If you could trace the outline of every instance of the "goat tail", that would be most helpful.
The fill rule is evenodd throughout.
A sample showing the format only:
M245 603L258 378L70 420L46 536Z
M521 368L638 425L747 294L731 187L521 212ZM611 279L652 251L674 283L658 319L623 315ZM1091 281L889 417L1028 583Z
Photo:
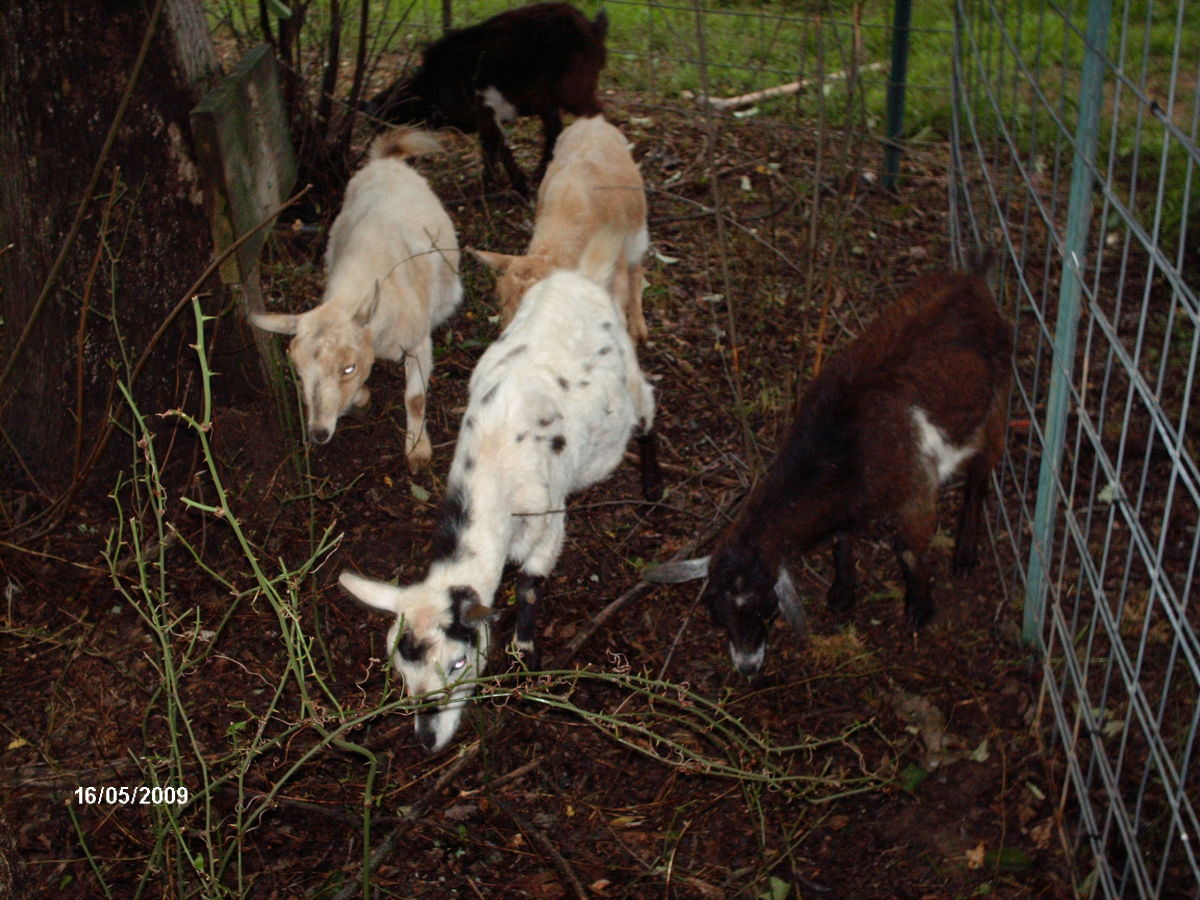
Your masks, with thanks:
M443 148L437 137L428 131L405 126L400 126L385 132L376 137L370 146L368 155L371 160L392 156L402 159L414 156L425 155L441 152Z
M609 22L607 14L602 8L592 23L592 32L596 39L600 41L604 41L608 32Z
M613 280L618 264L624 256L628 235L625 230L609 225L599 230L588 242L579 260L577 271L586 279L608 290Z

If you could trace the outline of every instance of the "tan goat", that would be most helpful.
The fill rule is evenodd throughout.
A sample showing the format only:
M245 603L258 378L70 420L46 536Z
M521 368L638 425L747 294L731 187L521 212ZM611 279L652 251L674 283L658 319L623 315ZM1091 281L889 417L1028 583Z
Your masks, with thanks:
M555 271L575 269L589 240L606 225L626 235L621 257L608 288L622 314L628 332L635 341L644 340L648 334L642 308L643 259L649 245L644 184L623 133L600 116L577 119L560 134L538 195L533 236L526 255L509 255L479 250L469 251L498 274L497 285L502 327L511 321L526 290Z

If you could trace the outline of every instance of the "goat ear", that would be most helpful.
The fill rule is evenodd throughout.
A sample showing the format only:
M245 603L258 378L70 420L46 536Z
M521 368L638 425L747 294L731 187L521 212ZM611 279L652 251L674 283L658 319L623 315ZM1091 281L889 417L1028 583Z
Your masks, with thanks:
M648 567L641 572L641 578L649 582L667 584L680 583L701 578L707 576L710 557L706 556L699 558L674 562Z
M492 608L481 603L473 603L463 609L461 616L464 624L475 626L488 622L496 621L500 617L500 613Z
M802 606L802 602L786 568L781 566L774 588L780 611L802 639L807 639L809 631L806 615Z
M339 576L339 584L358 600L371 607L392 613L399 614L402 603L403 592L393 585L360 576L350 571L343 571Z
M482 263L497 273L501 275L505 273L516 257L509 255L488 251L467 248L469 253Z
M260 313L251 313L249 318L253 325L265 331L288 335L293 335L297 332L299 316L294 314Z
M375 281L373 290L371 294L360 306L354 316L355 323L360 326L365 326L369 324L374 317L377 310L380 298L380 291L379 282Z

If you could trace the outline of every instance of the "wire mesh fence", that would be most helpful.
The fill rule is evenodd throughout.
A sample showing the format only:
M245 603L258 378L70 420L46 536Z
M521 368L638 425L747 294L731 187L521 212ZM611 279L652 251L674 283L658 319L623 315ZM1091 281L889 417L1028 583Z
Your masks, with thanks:
M1017 561L1008 588L1026 599L1025 636L1040 652L1052 756L1062 760L1060 810L1084 896L1195 897L1200 891L1196 805L1200 670L1195 586L1200 504L1195 406L1200 278L1195 230L1200 223L1196 191L1200 9L1186 1L1005 4L960 0L956 10L953 229L958 244L998 243L1006 250L1010 309L1015 309L1019 375L1011 412L1013 436L1000 483L1009 502L998 511L997 532L1011 540Z

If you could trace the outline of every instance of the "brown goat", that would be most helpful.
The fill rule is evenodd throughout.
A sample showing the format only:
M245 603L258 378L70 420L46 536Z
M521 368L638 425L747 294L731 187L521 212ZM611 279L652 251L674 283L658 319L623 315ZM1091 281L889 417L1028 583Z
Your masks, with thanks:
M964 501L958 521L953 562L957 571L973 568L988 478L1002 451L1006 403L1011 381L1011 327L1001 316L979 270L974 274L940 274L921 277L904 297L887 307L861 336L832 357L807 390L785 443L710 557L653 567L643 574L648 580L668 583L708 576L704 597L717 624L728 628L732 658L743 675L757 674L764 660L768 626L780 610L800 633L807 631L800 601L787 569L791 561L829 535L834 539L835 577L826 597L829 608L849 609L856 601L855 568L849 535L881 519L896 524L894 548L905 583L906 621L914 628L927 622L934 613L923 557L935 530L938 489L965 463Z
M504 12L475 25L449 33L426 49L419 69L404 76L363 104L363 110L381 123L421 123L431 128L451 127L466 133L479 132L486 180L494 181L496 159L500 158L514 188L527 196L530 187L504 138L503 128L519 117L539 116L543 124L544 148L536 178L540 178L550 160L557 137L562 130L561 111L580 116L595 116L603 110L597 95L598 76L606 61L605 38L609 22L602 10L591 23L569 3L538 3Z

